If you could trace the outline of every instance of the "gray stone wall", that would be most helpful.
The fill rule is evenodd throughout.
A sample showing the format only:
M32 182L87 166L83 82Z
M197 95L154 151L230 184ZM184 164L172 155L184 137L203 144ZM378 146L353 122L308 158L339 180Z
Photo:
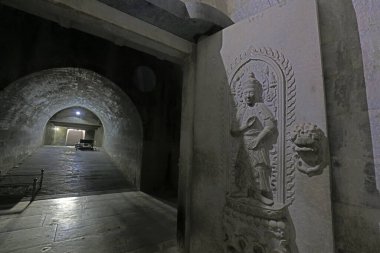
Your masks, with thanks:
M74 29L68 29L49 21L5 6L0 4L1 23L0 28L0 58L0 91L17 79L32 73L51 68L74 66L94 71L110 80L131 98L137 109L143 122L143 137L147 144L142 147L145 162L142 166L142 176L141 180L147 187L141 190L152 192L157 189L172 187L175 194L178 169L178 158L181 104L181 68L174 64L126 47L116 45L110 42ZM141 66L151 69L156 76L156 83L152 91L141 91L134 78L136 70ZM0 132L0 136L7 138L8 132ZM156 156L159 151L162 157ZM94 97L95 102L98 97Z
M94 125L96 125L100 126L101 124L100 120L93 113L89 111L84 108L77 107L74 107L63 110L52 117L50 120L58 122L61 122L71 124ZM79 111L80 115L76 115L77 111Z
M44 144L47 145L54 145L63 146L66 144L67 128L68 127L60 127L58 128L53 125L48 123L45 130L45 135Z
M113 160L119 167L131 183L139 186L142 154L142 123L136 108L129 98L116 85L92 71L72 68L61 68L42 71L25 77L10 84L7 88L0 92L0 100L4 102L0 106L0 118L3 119L0 129L5 133L0 140L4 143L4 151L0 155L0 165L2 170L6 170L32 152L39 146L43 144L44 129L49 119L58 112L69 107L76 106L83 107L95 113L103 123L104 129L104 148Z
M95 147L101 147L103 143L103 127L101 127L95 130L94 141L95 141L94 143Z
M363 60L365 80L370 123L375 165L377 188L379 192L380 186L380 106L380 89L378 88L380 77L380 2L375 0L353 0L354 7L356 12L360 38ZM371 189L375 190L372 182ZM371 181L375 180L373 177Z
M379 213L379 197L374 177L375 173L374 166L373 145L376 141L371 138L370 125L370 120L368 112L369 107L366 90L366 84L364 76L363 61L359 35L359 31L354 8L351 2L343 1L324 1L318 1L320 10L320 24L328 117L330 146L332 159L333 183L333 203L335 239L337 252L377 252L380 248L378 223L380 218Z
M330 148L332 163L333 206L335 241L337 252L376 252L380 249L379 232L380 211L379 178L376 186L376 171L375 167L379 167L380 146L379 133L380 118L379 109L379 94L378 83L380 79L380 50L379 46L380 2L375 0L355 0L351 1L339 0L318 0L321 43L323 60ZM280 0L269 1L247 0L227 1L227 7L218 5L218 1L201 0L227 13L236 22L262 11L272 6L287 2Z

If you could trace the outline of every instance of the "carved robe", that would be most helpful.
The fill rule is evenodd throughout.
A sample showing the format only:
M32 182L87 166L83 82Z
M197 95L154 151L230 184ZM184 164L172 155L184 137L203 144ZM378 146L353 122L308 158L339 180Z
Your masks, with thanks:
M275 129L275 118L264 103L257 103L252 107L247 106L238 112L238 122L240 126L244 126L248 125L248 122L254 121L253 125L247 129L242 133L240 145L236 163L236 174L235 176L236 184L240 190L251 192L254 191L271 192L270 181L271 170L268 151L269 149L265 138L253 149L249 148L254 140L264 128L271 130Z

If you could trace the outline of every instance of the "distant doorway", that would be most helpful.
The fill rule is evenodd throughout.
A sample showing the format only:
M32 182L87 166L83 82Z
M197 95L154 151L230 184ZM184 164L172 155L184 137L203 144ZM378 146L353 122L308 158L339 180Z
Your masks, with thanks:
M96 147L101 147L103 143L103 126L101 121L94 113L87 109L82 107L70 107L56 113L48 122L45 128L45 138L44 145L65 146L73 146L78 143L79 143L80 139L93 140Z
M66 137L66 141L65 145L68 146L72 146L78 143L79 143L80 139L84 139L85 137L85 130L69 129L68 128Z

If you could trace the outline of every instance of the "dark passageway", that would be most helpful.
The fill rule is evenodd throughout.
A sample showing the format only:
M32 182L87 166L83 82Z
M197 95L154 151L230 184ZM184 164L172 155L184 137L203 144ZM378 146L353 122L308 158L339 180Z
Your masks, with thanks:
M72 29L65 28L44 19L4 6L0 4L0 19L2 23L0 30L3 35L0 39L0 91L4 92L4 97L0 97L4 102L0 107L0 118L7 120L5 125L0 125L2 131L0 138L4 152L0 156L1 170L3 174L28 155L37 147L44 143L42 131L48 121L55 113L68 108L78 106L89 110L102 120L104 135L103 147L120 168L128 164L129 169L125 168L127 180L136 185L143 191L149 193L170 193L176 195L178 187L178 167L181 112L182 73L181 66L124 46L119 46L109 41ZM16 84L21 85L11 91L10 85ZM8 97L15 97L11 102ZM21 140L17 136L24 136Z
M179 153L182 95L182 71L181 66L145 53L73 29L62 27L57 24L5 6L0 4L0 31L5 36L0 37L0 146L0 174L16 178L16 175L37 174L44 168L44 181L35 199L31 203L28 195L0 210L0 252L145 252L172 252L176 243L176 208L179 168ZM96 151L78 151L72 146L82 137L88 140L94 140ZM168 205L142 192L148 193L172 202ZM80 116L72 114L81 111Z

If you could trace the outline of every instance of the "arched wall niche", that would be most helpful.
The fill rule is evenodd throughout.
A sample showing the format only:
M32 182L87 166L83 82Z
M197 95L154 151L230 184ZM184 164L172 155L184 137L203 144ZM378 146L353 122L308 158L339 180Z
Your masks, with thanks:
M46 124L53 115L62 110L71 107L83 107L93 112L102 122L104 129L104 138L103 147L124 174L129 181L139 188L143 140L142 125L141 119L135 106L129 97L117 86L111 81L92 71L78 68L57 68L37 72L22 78L12 83L0 93L0 120L0 146L3 151L0 155L0 165L2 171L9 169L36 149L43 144L44 133Z

